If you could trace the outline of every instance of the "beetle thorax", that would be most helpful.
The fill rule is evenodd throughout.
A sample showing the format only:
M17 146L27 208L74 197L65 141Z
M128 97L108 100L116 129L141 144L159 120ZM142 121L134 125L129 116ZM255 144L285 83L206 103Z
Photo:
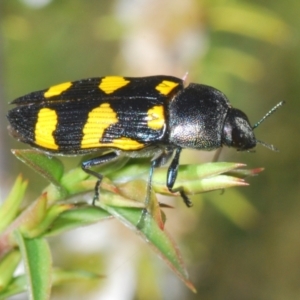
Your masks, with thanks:
M228 101L224 94L214 88L198 84L190 84L189 86L177 94L171 102L169 109L169 121L170 143L183 148L191 148L201 150L211 150L216 149L222 146L222 132L225 119L229 106Z

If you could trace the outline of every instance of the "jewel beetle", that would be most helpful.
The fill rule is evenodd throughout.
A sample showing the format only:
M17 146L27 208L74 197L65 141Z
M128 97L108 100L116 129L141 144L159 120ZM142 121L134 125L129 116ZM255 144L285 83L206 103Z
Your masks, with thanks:
M173 188L177 175L180 154L183 148L189 148L199 150L213 150L224 146L233 147L240 151L251 150L259 143L275 151L275 147L262 142L256 139L253 131L258 125L284 103L279 103L274 107L255 125L251 126L247 116L241 110L231 107L228 98L220 91L207 85L191 83L184 88L184 80L171 76L155 76L135 78L118 76L109 76L62 83L40 91L33 92L18 98L11 103L17 105L7 113L10 134L20 141L51 155L79 155L100 151L101 154L82 163L82 169L89 174L97 178L94 201L99 198L99 187L103 176L90 168L94 166L103 164L116 159L121 155L132 157L149 156L151 160L146 200L149 201L153 169L171 161L167 172L166 185L170 192L179 192L187 206L191 206L191 202L185 193L183 187Z

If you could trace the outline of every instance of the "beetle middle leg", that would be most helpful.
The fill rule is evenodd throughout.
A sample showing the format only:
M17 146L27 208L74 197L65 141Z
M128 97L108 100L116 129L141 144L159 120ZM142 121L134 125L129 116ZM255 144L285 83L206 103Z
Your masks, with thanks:
M145 207L142 211L142 212L141 216L137 224L137 228L141 229L144 225L144 221L146 216L148 212L148 208L151 200L152 182L153 175L154 169L162 166L166 164L170 159L173 154L173 150L165 150L157 156L152 159L149 173L146 191L145 206Z

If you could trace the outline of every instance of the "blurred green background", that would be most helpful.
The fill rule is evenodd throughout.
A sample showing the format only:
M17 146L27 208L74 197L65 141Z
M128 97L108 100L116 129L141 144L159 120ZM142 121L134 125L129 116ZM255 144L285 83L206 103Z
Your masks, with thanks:
M192 281L198 290L198 294L192 294L175 276L134 234L114 221L80 229L53 240L52 247L56 265L75 268L79 267L103 273L107 276L102 282L91 285L80 283L54 289L53 299L111 299L201 299L205 300L230 299L300 299L300 240L299 153L300 45L300 2L292 0L231 1L221 0L132 0L90 1L68 0L0 0L0 113L0 169L1 197L5 196L16 176L20 172L30 180L30 193L26 196L30 202L40 193L47 183L13 157L9 149L25 147L8 136L6 114L9 107L8 102L21 95L66 81L108 75L141 76L164 74L182 77L188 72L188 82L206 83L223 91L234 106L246 112L253 125L278 101L286 100L287 104L256 130L256 138L275 145L281 150L278 154L258 145L255 154L239 153L231 149L223 149L220 160L245 163L251 168L262 167L266 169L260 176L250 179L251 187L227 190L224 194L216 192L194 197L194 207L188 210L180 199L160 199L174 205L176 209L167 211L166 228L179 245ZM211 161L213 153L187 151L182 156L182 163ZM66 159L67 166L77 166L78 159Z

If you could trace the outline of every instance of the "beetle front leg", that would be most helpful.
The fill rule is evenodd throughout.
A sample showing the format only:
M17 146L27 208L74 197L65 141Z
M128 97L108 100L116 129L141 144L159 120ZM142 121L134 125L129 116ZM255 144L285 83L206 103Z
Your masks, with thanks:
M173 193L179 192L183 200L187 207L191 207L193 204L186 194L185 193L183 187L178 187L174 189L173 188L174 185L177 177L179 164L179 160L182 148L177 148L175 152L175 155L168 169L167 178L167 187L170 192Z

